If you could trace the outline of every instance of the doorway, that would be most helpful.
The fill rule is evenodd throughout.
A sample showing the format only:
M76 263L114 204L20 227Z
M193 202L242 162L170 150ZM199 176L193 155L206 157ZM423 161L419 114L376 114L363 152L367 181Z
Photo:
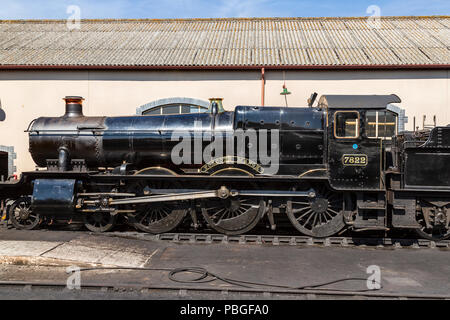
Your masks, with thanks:
M8 152L2 151L0 151L0 181L6 181L9 175L8 164Z

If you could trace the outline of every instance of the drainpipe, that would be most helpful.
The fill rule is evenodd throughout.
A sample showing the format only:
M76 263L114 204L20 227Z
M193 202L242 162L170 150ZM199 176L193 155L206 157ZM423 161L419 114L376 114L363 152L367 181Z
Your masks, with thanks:
M261 105L264 106L265 104L265 68L262 68L261 71Z

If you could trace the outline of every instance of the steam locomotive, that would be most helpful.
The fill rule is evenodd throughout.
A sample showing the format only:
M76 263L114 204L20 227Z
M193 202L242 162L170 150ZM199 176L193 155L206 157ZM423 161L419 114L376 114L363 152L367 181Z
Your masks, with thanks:
M223 234L241 234L250 231L264 218L274 231L280 215L286 215L294 227L302 234L314 237L326 237L346 231L407 229L416 230L424 239L443 240L450 236L450 127L436 127L429 130L397 133L398 115L389 108L389 104L402 102L396 95L323 95L314 108L316 93L304 108L238 106L231 113L222 109L220 101L213 100L207 113L113 117L87 117L82 114L82 97L65 97L66 111L62 117L42 117L35 120L28 127L30 153L37 166L35 171L23 172L19 181L0 183L0 195L13 225L20 229L33 229L46 222L81 220L90 231L107 232L119 222L125 222L140 230L156 234L168 232L187 222L194 228L211 228Z

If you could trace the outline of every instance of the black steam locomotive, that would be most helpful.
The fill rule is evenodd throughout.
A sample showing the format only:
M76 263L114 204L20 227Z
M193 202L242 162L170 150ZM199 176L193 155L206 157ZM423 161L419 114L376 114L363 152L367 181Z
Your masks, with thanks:
M396 133L397 115L388 109L388 104L401 102L397 96L349 96L323 95L314 108L315 94L306 108L237 106L234 112L223 111L218 102L213 101L207 113L119 117L85 117L82 112L82 97L66 97L66 113L61 117L44 117L34 120L28 128L30 153L38 167L35 171L23 173L19 181L0 184L0 195L13 225L21 229L33 229L45 222L82 220L88 229L97 232L110 231L120 219L145 232L156 233L169 232L188 220L194 228L208 227L225 234L240 234L250 231L264 216L272 229L276 229L277 215L286 214L294 227L303 234L315 237L325 237L338 234L348 229L359 231L367 230L414 229L423 237L437 240L450 238L450 127L438 127L421 131Z

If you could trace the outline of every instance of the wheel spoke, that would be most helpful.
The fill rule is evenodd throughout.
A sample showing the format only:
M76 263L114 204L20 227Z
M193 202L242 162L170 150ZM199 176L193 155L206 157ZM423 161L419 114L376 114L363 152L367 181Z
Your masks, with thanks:
M229 213L229 210L228 209L226 210L225 211L220 217L220 218L217 219L217 221L221 221L223 218L224 217L228 214L226 213Z
M303 225L306 226L310 220L315 214L312 212L312 213L304 223Z
M317 225L316 224L318 218L320 214L321 213L315 213L314 218L312 225L312 228Z
M305 216L311 213L313 213L313 212L311 209L309 210L305 213L301 215L301 216L297 218L297 221L301 221L299 220L301 219Z
M164 207L166 208L163 208L164 217L168 217L170 213L170 211L168 207Z
M228 210L226 208L222 208L222 209L218 211L210 217L213 217L211 218L215 217L224 211Z
M239 208L238 211L239 215L245 214L248 210L249 209L251 208L246 209L242 208Z
M296 209L292 211L294 214L297 213L304 211L306 209L311 209L311 207L309 206L307 207L305 207L300 209Z
M324 212L325 218L326 221L327 219L326 218L327 216L332 219L333 217L328 211L328 210Z
M318 216L319 216L318 219L318 224L321 225L322 225L322 213L319 213ZM326 223L326 218L325 221Z
M328 208L328 212L329 211L337 215L340 214L334 210L330 208Z
M161 210L159 207L157 210L156 208L156 220L160 220L162 219L162 215Z
M143 222L145 218L148 218L146 217L150 214L149 213L148 211L140 220L139 223L142 223Z

